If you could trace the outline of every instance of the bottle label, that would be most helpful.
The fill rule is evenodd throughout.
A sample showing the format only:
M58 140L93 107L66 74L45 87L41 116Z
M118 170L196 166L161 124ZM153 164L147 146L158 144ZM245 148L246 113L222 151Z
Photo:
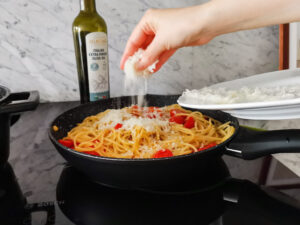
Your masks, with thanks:
M108 71L109 67L108 60L108 48L107 37L106 33L102 32L93 32L86 35L86 46L87 56L88 76L90 96L90 101L94 101L102 99L109 98L109 76Z

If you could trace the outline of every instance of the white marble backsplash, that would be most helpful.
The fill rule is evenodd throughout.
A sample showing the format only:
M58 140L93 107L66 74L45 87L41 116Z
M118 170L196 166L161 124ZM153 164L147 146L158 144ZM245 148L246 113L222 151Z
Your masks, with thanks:
M40 91L42 101L63 101L79 99L79 95L71 29L72 22L79 11L79 0L0 0L0 84L9 87L12 91L36 90ZM200 47L187 48L179 50L163 68L149 80L149 93L170 94L178 94L187 88L198 88L218 82L269 71L278 70L278 26L264 28L225 35L217 38L207 45ZM119 68L119 62L126 42L133 28L148 8L164 8L189 6L206 2L203 0L96 0L98 11L105 19L108 25L109 33L110 83L112 97L123 95L123 72Z

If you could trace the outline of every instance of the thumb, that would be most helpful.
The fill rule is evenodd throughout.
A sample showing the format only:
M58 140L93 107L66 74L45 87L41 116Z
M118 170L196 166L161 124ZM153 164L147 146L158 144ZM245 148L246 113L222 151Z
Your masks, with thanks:
M140 71L145 69L157 61L164 50L163 45L158 42L157 38L154 38L153 40L144 52L141 59L136 63L136 69Z

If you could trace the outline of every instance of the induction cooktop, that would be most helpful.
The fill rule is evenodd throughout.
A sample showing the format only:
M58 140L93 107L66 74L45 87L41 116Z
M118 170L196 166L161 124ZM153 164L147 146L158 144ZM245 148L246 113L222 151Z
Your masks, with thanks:
M168 187L145 190L127 190L108 187L92 181L71 166L66 164L56 182L55 195L51 201L31 203L26 198L26 193L23 193L11 166L7 164L0 172L1 183L0 188L0 224L6 225L15 224L44 224L67 225L71 224L102 225L113 225L117 224L124 225L136 225L182 224L233 225L237 224L248 225L300 224L300 210L299 203L287 196L277 191L270 189L264 189L249 181L225 177L213 185L197 189L196 185L190 188Z

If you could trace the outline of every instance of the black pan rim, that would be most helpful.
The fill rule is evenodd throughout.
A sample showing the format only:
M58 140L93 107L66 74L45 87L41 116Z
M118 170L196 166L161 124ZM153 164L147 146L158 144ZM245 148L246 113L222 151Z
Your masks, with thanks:
M102 100L95 102L91 102L84 104L79 105L72 108L64 112L55 118L50 124L48 131L48 135L53 144L68 152L77 156L78 157L83 157L87 159L95 160L101 162L137 162L148 162L159 161L178 160L186 158L190 158L192 156L196 157L211 151L220 151L220 146L226 146L237 134L239 130L239 123L237 119L229 114L219 110L210 110L213 111L218 111L232 119L227 122L231 122L234 127L235 127L235 131L233 135L229 138L223 142L211 148L201 151L188 154L169 157L159 158L136 158L132 159L126 158L115 158L99 156L95 156L80 152L66 147L60 144L52 134L53 130L53 126L55 126L55 121L61 117L73 111L82 107L87 107L88 105L101 104L101 101L112 101L115 99L134 97L137 96L121 96L119 97L115 97L108 99ZM178 95L151 95L147 94L146 96L152 96L157 97L161 96L166 97L173 97ZM185 108L192 111L195 111L195 109ZM207 111L206 109L202 111ZM202 110L196 110L201 111Z
M4 102L2 101L5 101L5 99L7 99L11 93L11 92L7 87L0 85L0 89L3 89L5 93L5 95L4 96L0 96L0 104Z

